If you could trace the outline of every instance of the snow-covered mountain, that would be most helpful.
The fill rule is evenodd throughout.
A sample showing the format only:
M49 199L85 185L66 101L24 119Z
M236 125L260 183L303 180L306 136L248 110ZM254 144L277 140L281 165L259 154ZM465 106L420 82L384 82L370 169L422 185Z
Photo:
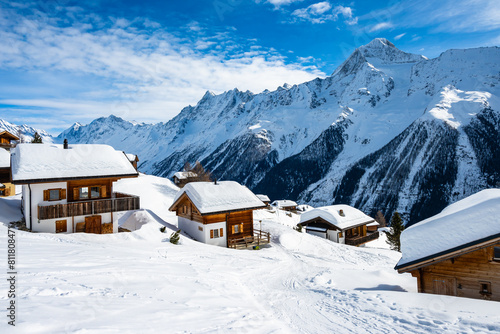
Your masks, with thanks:
M48 143L54 142L52 136L44 130L36 129L25 124L21 125L16 125L8 122L4 120L0 119L0 132L7 131L17 136L21 135L22 142L30 142L33 138L36 131L42 137L42 141Z
M359 48L330 76L291 86L286 84L272 92L266 91L256 94L235 89L219 95L207 92L196 106L188 106L169 122L153 125L128 122L114 116L98 119L87 125L76 124L57 138L83 143L108 143L119 149L139 154L141 171L169 178L188 161L200 160L218 179L230 179L242 182L257 192L266 193L273 199L288 198L316 206L337 203L351 204L370 214L380 209L388 216L398 209L411 224L435 214L452 202L488 187L495 187L500 181L500 48L496 47L446 51L437 58L429 60L425 57L404 52L385 39L377 39Z

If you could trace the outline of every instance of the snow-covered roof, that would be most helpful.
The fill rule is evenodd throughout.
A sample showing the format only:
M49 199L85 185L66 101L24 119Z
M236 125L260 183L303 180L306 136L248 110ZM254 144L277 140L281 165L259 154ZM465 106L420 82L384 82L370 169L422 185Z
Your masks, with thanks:
M121 151L116 151L112 146L91 144L69 145L69 149L63 149L63 145L43 144L18 144L12 151L12 180L19 183L26 182L46 182L52 180L61 180L79 178L107 177L128 176L139 175L128 159Z
M270 200L268 196L263 194L257 194L256 196L263 202L270 202Z
M176 172L173 176L180 180L183 179L187 179L189 177L196 177L197 175L196 173L192 172Z
M335 205L316 208L305 212L300 217L300 223L302 223L315 219L319 217L342 230L365 224L371 223L375 220L359 210L347 205L339 204L341 205ZM343 216L339 214L341 209L343 212Z
M0 184L0 188L5 188L5 185L1 183Z
M9 168L10 166L10 152L2 148L0 148L0 168Z
M373 222L366 225L366 226L370 227L375 226L380 226L380 224L376 221Z
M170 209L173 210L182 195L186 194L201 214L205 214L259 208L265 207L264 203L251 191L246 187L234 181L220 181L216 183L212 182L195 182L189 183L178 192Z
M440 213L407 228L401 235L401 245L402 257L395 268L404 267L452 250L458 247L473 243L500 233L500 189L488 189L477 193L448 206Z
M137 155L131 154L126 153L126 155L129 160L130 161L132 162L136 160L137 159Z
M279 208L284 207L288 207L297 206L297 203L293 201L289 200L275 200L271 205Z

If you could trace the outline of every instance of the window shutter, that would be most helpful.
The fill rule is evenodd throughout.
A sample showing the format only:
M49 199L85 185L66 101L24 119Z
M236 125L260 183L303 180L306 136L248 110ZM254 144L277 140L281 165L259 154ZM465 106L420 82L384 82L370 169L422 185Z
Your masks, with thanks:
M4 192L4 196L10 196L11 195L10 191L11 193L11 189L10 188L6 188Z
M210 238L213 239L214 237L214 230L210 230Z
M60 197L61 201L62 199L66 199L66 189L60 189Z
M232 234L235 234L235 225L232 225Z
M103 186L101 186L101 197L107 197L107 190L105 185Z
M221 237L225 236L223 234L223 228L220 228L220 237Z
M45 201L49 201L50 195L50 194L49 190L44 190L43 193L43 200Z
M243 225L245 224L241 223L240 226L240 231L242 234L243 230Z
M73 191L73 200L78 200L79 198L79 188L74 188Z

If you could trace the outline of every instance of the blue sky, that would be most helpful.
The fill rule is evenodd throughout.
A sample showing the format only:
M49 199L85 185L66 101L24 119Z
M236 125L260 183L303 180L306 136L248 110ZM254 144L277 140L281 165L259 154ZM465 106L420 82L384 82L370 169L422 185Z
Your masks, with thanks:
M329 75L358 47L377 37L386 37L402 50L434 58L447 49L500 45L500 0L352 1L348 2L293 0L232 0L134 1L96 0L81 2L62 0L12 2L0 1L0 118L16 124L25 123L57 134L75 122L87 123L98 117L113 114L127 119L142 122L168 121L185 106L196 104L207 89L217 93L236 88L257 93L265 89L273 90L285 83L294 84Z

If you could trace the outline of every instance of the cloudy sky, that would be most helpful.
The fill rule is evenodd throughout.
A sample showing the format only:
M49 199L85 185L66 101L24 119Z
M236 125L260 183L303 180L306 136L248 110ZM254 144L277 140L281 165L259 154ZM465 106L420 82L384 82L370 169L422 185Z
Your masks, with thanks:
M72 1L68 0L22 1L0 1L0 118L16 124L27 124L57 134L75 122L87 123L98 117L112 114L131 120L149 123L167 121L178 113L184 106L196 104L207 90L217 93L236 88L257 93L265 89L273 90L285 83L294 84L329 75L357 47L377 37L386 37L404 51L435 57L446 49L500 45L500 0L352 1L348 2L293 0L190 0L175 1L131 0L126 1L108 0Z

